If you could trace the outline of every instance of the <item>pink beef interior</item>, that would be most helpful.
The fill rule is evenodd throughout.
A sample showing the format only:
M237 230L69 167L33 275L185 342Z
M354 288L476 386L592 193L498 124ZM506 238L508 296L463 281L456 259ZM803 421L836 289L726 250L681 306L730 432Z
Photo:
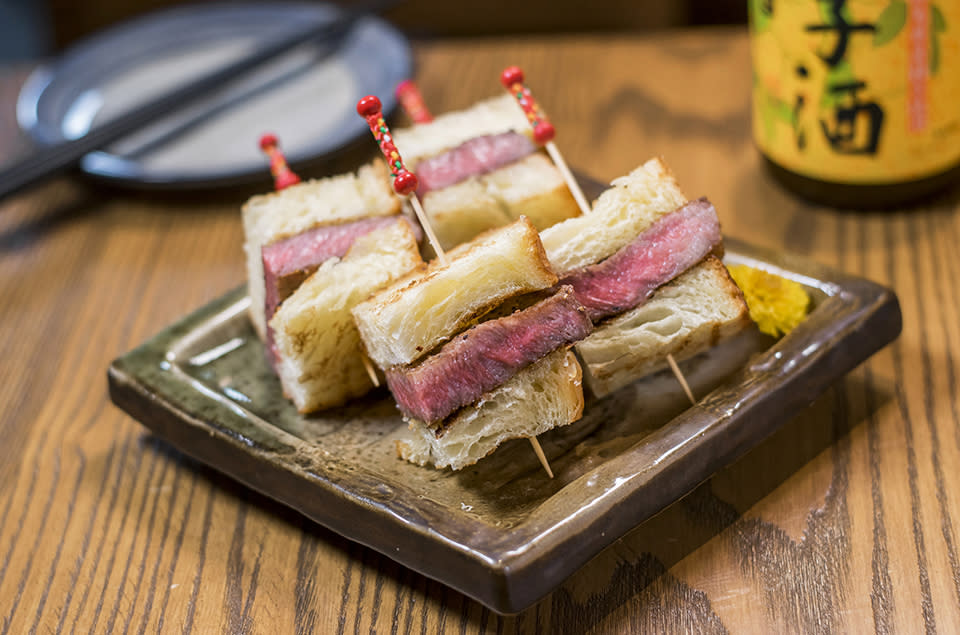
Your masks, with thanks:
M532 154L536 149L532 141L524 135L514 132L507 132L502 134L481 136L470 140L446 152L419 162L416 171L419 182L418 195L424 196L428 191L442 189L463 181L472 176L488 173Z
M327 260L334 257L343 257L358 238L402 218L396 215L370 218L343 224L321 226L263 247L261 251L263 264L265 287L265 319L269 322L281 303L292 294L302 281ZM277 355L273 340L273 330L267 326L267 345L272 359L276 363Z
M504 383L522 369L560 347L583 339L592 329L592 324L570 287L561 287L555 294L528 308L504 317L477 325L448 342L436 353L413 367L400 367L386 371L387 382L402 412L407 415L430 424L440 421L458 409L476 401L485 393Z
M663 217L639 235L629 244L602 262L578 270L563 278L560 283L570 285L594 322L630 309L646 301L656 288L665 284L697 263L719 244L721 239L720 226L714 207L706 198L700 198Z

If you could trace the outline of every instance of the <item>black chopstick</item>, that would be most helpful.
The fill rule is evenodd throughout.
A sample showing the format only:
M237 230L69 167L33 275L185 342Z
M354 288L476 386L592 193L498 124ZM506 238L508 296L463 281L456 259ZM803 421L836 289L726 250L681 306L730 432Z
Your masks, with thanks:
M348 11L334 21L312 26L284 35L257 49L249 55L207 74L155 99L134 107L129 111L92 129L81 137L39 150L0 172L0 200L29 186L74 166L87 153L100 149L171 111L202 97L221 85L237 78L288 51L311 40L334 39L346 34L363 14L355 11Z

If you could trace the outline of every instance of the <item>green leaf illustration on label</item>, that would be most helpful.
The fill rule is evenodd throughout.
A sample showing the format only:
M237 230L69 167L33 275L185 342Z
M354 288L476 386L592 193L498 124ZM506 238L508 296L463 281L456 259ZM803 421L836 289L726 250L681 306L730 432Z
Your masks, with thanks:
M936 5L931 5L931 14L930 37L931 44L930 48L929 69L931 75L936 74L939 68L940 62L940 43L939 34L946 30L946 22L943 15L940 10Z
M933 28L935 32L944 32L946 29L946 21L940 9L935 5L931 5L931 20Z
M874 45L879 46L883 45L895 38L905 25L907 14L907 8L906 3L900 0L894 0L884 9L878 18L876 24L876 29L874 33Z
M749 22L751 27L755 33L761 33L769 28L773 12L773 5L772 0L748 0L748 12Z

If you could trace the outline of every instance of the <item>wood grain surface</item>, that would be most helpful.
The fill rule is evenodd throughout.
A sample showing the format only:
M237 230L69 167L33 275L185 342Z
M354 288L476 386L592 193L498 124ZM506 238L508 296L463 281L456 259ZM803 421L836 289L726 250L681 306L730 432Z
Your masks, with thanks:
M743 30L707 30L650 36L443 40L415 44L421 90L435 112L462 106L498 91L497 73L510 62L520 64L558 129L557 143L570 163L602 179L614 178L656 153L665 157L689 196L708 195L716 205L726 233L760 245L785 249L894 287L904 313L904 334L750 453L598 556L540 604L517 616L499 616L457 593L329 531L193 461L156 439L108 402L104 372L110 361L171 322L243 281L239 207L249 191L177 196L126 192L67 177L0 204L0 613L0 633L53 632L403 633L814 632L950 633L960 631L960 384L956 359L960 354L960 214L956 191L911 211L845 213L809 205L780 190L764 173L749 136L749 51ZM25 147L16 130L12 106L25 69L0 68L0 161L12 160Z

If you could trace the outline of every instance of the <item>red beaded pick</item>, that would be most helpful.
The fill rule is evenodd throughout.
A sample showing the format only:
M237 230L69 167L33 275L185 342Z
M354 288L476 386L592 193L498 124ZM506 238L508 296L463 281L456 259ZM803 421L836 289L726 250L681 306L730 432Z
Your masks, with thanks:
M360 99L357 104L357 112L365 118L387 162L394 180L393 187L396 193L402 195L408 195L415 191L418 185L418 181L415 175L406 169L398 150L394 144L390 131L382 115L382 106L380 100L372 94Z
M409 117L416 123L428 123L434 120L426 106L422 96L416 84L411 80L403 80L397 87L395 93L403 108Z
M501 82L505 88L509 88L518 83L522 84L524 81L524 75L522 70L516 66L512 66L505 68L501 75Z
M279 149L278 141L275 135L268 133L261 136L260 141L260 149L268 156L270 163L270 171L274 178L275 188L278 191L301 182L299 176L290 169L283 154Z
M261 136L259 144L262 151L267 152L274 149L278 146L278 142L277 138L274 134L270 133L266 133Z
M524 84L524 75L520 67L512 66L505 69L501 75L501 82L511 95L515 98L527 117L533 129L533 136L536 143L542 145L552 140L555 135L555 129L540 110L538 105L529 90Z

